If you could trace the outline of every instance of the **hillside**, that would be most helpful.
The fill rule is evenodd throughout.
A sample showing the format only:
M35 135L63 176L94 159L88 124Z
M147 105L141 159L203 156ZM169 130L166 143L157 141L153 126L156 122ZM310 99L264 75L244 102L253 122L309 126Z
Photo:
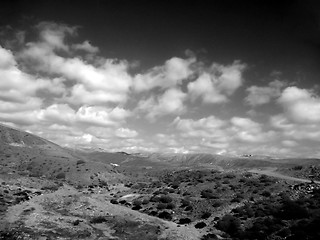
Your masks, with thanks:
M89 184L93 183L97 184L99 180L109 181L113 179L115 181L122 177L115 171L111 165L102 163L87 161L86 159L69 150L63 148L47 140L26 132L15 129L2 125L0 125L0 173L5 175L7 179L11 177L16 178L20 176L41 177L52 179L61 178L73 184Z

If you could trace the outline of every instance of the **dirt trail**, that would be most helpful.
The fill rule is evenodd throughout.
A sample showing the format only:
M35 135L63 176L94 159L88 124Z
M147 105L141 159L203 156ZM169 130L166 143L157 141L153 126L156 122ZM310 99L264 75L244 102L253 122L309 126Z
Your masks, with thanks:
M43 231L47 231L51 228L55 231L64 230L70 233L74 233L81 230L87 230L93 233L89 239L100 239L94 229L98 229L99 225L89 224L88 219L97 216L119 217L125 219L138 222L142 224L149 224L154 226L158 226L161 231L161 235L158 235L159 239L186 240L195 240L200 239L203 233L191 225L181 225L142 213L131 209L124 206L111 204L108 194L95 194L89 195L80 193L73 188L66 185L55 192L44 194L40 196L36 196L28 201L22 203L9 208L6 215L6 222L13 223L23 221L27 227L37 229ZM102 223L103 235L109 239L114 239L111 237L115 231L109 228L107 224ZM78 227L71 224L78 219L82 222Z
M257 169L253 169L249 170L249 172L254 173L261 174L273 177L279 178L285 180L295 181L309 183L311 182L311 180L299 178L289 176L281 174L282 173L276 172L277 168L268 168L263 170ZM315 183L320 184L320 181L314 181Z

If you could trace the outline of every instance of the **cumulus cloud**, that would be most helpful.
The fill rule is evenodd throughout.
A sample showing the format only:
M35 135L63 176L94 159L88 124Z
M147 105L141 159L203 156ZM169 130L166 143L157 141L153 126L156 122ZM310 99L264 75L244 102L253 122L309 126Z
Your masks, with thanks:
M282 93L278 101L284 109L288 118L295 122L300 123L320 123L320 97L315 94L310 90L305 89L301 89L297 87L287 87Z
M205 103L219 103L228 101L228 96L232 95L243 83L242 74L246 66L238 61L236 61L231 65L225 66L214 63L210 68L202 72L196 80L189 83L187 87L192 100L199 98Z
M133 87L135 91L140 92L147 91L160 86L161 89L165 89L176 86L181 84L183 80L186 80L193 72L191 69L191 65L195 62L195 58L182 59L182 58L173 57L165 62L164 66L157 66L147 71L146 73L138 74L134 77L134 82Z
M165 115L172 114L176 115L181 113L185 110L184 101L185 100L187 95L180 90L175 88L171 88L171 89L166 90L162 95L156 98L155 97L151 97L145 100L140 101L138 107L138 109L142 111L147 112L147 118L153 121L156 117Z
M248 105L253 106L257 106L269 103L271 100L276 98L280 96L281 95L281 91L287 84L288 83L282 81L276 80L275 80L271 82L265 87L251 86L245 90L248 92L248 96L245 99L245 101Z
M226 133L222 127L226 126L226 122L213 116L208 116L210 117L202 118L197 120L191 119L182 119L178 117L173 121L173 125L176 126L177 129L182 132L182 136L186 138L190 137L203 138L207 138L214 139L219 142L225 142L229 139Z
M296 87L288 87L289 84L276 80L263 87L259 86L248 87L245 103L253 107L268 103L275 99L284 111L272 117L268 123L260 121L265 115L251 115L251 118L240 117L237 113L231 111L224 115L231 117L223 119L213 114L219 114L209 104L216 104L228 102L235 107L231 101L233 94L244 84L243 73L247 66L238 60L228 65L213 63L208 65L190 55L186 58L173 57L165 61L163 65L153 67L148 70L132 74L130 70L134 64L126 60L110 59L99 55L99 48L93 45L87 40L77 42L78 27L50 22L42 22L35 27L36 34L30 36L28 32L22 31L13 36L18 36L17 41L8 41L6 47L11 46L11 50L0 46L0 121L22 128L63 145L92 146L115 151L146 151L193 152L205 151L219 154L228 153L261 153L273 150L283 154L289 154L291 148L299 148L302 141L319 142L320 136L320 97L313 91ZM138 132L135 127L145 125L153 130ZM199 103L207 103L199 109ZM165 135L163 126L167 126Z
M38 44L45 44L45 47L49 47L53 49L68 51L69 51L69 47L65 42L65 38L68 36L76 35L77 33L77 28L79 28L75 26L71 26L64 24L59 24L52 22L42 22L36 25L36 29L38 30L40 39L42 41Z
M320 125L317 123L309 124L311 123L294 122L284 114L280 114L278 115L272 116L270 120L272 126L280 131L281 131L282 135L288 140L303 140L320 141Z
M19 57L28 67L42 74L53 74L68 80L68 84L72 86L66 94L66 98L74 104L96 104L101 105L112 102L114 103L125 102L130 88L132 84L132 78L128 73L129 63L124 60L97 58L97 61L90 63L83 59L80 55L69 57L59 55L59 51L63 51L71 54L70 48L84 50L93 54L97 53L98 49L94 47L87 41L81 44L77 44L71 45L66 43L65 38L76 34L76 28L65 25L58 25L54 23L44 22L38 25L39 32L39 41L29 42L26 47L20 52Z
M75 51L76 50L84 51L88 53L94 54L99 52L99 48L94 46L90 44L88 40L84 41L83 43L79 44L73 44L72 47Z
M231 129L234 133L237 138L238 139L245 142L257 143L258 142L267 142L274 138L275 136L275 132L273 131L263 131L261 124L258 123L248 118L234 117L230 119L230 121L232 125Z

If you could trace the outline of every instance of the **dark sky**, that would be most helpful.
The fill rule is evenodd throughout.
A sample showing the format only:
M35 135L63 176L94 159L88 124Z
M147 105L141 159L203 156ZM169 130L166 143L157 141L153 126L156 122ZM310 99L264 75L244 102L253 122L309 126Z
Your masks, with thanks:
M5 64L0 67L0 121L19 127L64 145L85 145L105 147L114 151L155 151L164 150L174 152L197 151L234 154L251 153L267 154L320 156L318 148L320 136L320 0L254 0L173 1L69 0L9 0L0 2L0 57ZM23 41L14 41L17 32L26 37Z
M183 55L184 50L189 49L206 58L223 63L229 63L235 59L239 59L252 64L257 68L257 72L269 72L273 70L288 72L294 75L301 75L302 79L316 80L320 58L320 19L319 14L320 6L319 1L299 1L295 0L273 1L194 1L190 3L183 1L87 1L35 1L16 0L3 2L0 12L1 25L21 25L44 20L56 21L69 24L82 26L82 37L90 36L92 43L100 47L103 52L111 57L130 59L138 59L142 61L142 65L146 67L161 63L173 55Z

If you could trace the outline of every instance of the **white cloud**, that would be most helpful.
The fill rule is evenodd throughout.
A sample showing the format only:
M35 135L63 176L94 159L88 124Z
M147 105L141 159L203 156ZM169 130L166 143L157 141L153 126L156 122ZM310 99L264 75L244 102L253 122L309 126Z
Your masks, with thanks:
M270 122L273 127L281 131L282 135L286 138L289 138L289 140L305 140L320 141L320 125L317 123L312 123L294 122L284 114L278 114L280 115L273 116L271 117Z
M143 74L137 74L134 78L134 84L133 86L135 91L140 92L147 91L152 89L158 87L165 89L179 85L193 73L191 69L190 70L191 64L195 62L195 58L184 59L173 57L165 62L164 66L157 66L149 70Z
M41 121L65 125L70 125L74 124L75 120L75 114L76 114L75 110L70 107L69 105L65 104L54 104L52 105L47 107L47 108L40 110L38 114L38 119Z
M83 51L94 54L98 52L99 52L99 48L91 45L88 40L84 41L83 43L79 44L73 44L72 47L73 49Z
M282 142L282 146L283 145L286 147L294 147L298 146L298 143L296 141L288 140L283 140Z
M268 132L263 131L261 124L255 122L248 118L234 117L230 119L230 121L232 125L231 129L234 133L237 138L238 139L245 142L257 143L260 142L267 142L274 138L275 136L275 132L273 131L266 131Z
M106 126L114 125L118 125L122 122L129 116L130 116L130 112L123 109L117 107L113 109L103 108L105 107L89 106L83 106L78 109L78 110L75 115L76 119L77 122L89 125Z
M273 80L275 81L270 82L268 86L264 87L252 86L246 89L248 93L248 95L245 99L245 101L248 105L253 106L257 106L269 103L271 100L280 96L282 88L286 86L287 85L285 82L277 80Z
M153 121L156 117L170 114L177 115L182 113L185 109L184 102L186 98L187 95L180 90L175 88L171 88L171 89L166 90L163 94L156 99L153 97L148 98L147 100L143 100L139 102L138 109L143 110L141 111L147 112L147 118Z
M75 35L75 28L64 25L58 25L46 22L39 25L40 34L40 41L27 43L27 47L20 52L19 57L26 66L42 74L52 74L57 75L68 80L68 85L71 85L70 90L67 95L67 99L74 104L95 104L102 105L109 102L117 103L126 101L132 82L132 78L128 73L129 63L126 61L122 61L115 59L110 59L98 58L92 63L83 60L81 56L67 57L60 56L56 50L62 50L70 53L70 45L65 43L65 37L71 35ZM96 52L94 48L86 41L79 45L71 45L75 48L80 48L85 49L93 54Z
M182 136L186 138L192 137L199 138L206 138L213 139L218 142L224 142L228 141L228 137L226 131L225 133L224 127L226 126L226 122L217 118L213 116L208 116L210 117L202 118L197 120L189 119L182 119L178 117L173 121L174 127L175 125L177 129L182 132Z
M196 80L189 83L187 87L188 87L188 92L190 96L193 101L198 98L202 99L203 103L219 103L228 101L228 96L232 95L243 83L242 74L246 66L238 61L236 61L231 65L225 66L214 63L210 69L205 69L199 76Z
M198 98L202 98L203 102L208 103L218 103L225 102L227 101L227 97L219 92L219 91L215 85L211 78L211 75L207 73L204 73L195 81L189 83L188 86L188 91L190 95L190 96L193 101Z
M118 128L115 133L116 136L122 138L133 138L137 136L138 135L137 131L126 128Z
M74 35L77 33L77 27L72 27L65 24L59 24L52 22L41 22L35 27L38 29L41 41L46 43L47 46L53 49L55 49L67 51L69 50L69 46L65 43L65 39L67 36Z
M287 87L282 93L278 101L284 109L287 117L293 121L299 123L320 123L320 97L316 95L311 91L306 89L301 89L297 87Z

